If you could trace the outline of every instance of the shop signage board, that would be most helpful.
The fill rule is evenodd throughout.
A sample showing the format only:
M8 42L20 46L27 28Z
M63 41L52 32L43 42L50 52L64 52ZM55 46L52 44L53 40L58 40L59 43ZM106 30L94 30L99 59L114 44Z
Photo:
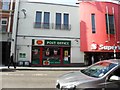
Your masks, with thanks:
M42 46L50 45L61 46L71 46L71 41L67 40L33 40L33 45Z
M100 50L120 50L120 46L105 46L101 44L99 47Z
M19 57L18 66L23 66L29 63L30 62L26 60L26 53L19 53L19 56L18 59Z
M99 45L95 44L91 44L91 49L94 50L98 50L96 49L101 50L109 50L107 51L112 50L120 50L120 46L108 46L101 44Z
M26 58L26 53L19 53L20 58Z
M70 64L70 55L71 41L69 40L45 40L37 39L33 39L32 42L32 46L33 44L32 49L32 53L33 55L32 60L32 64L35 65L35 64L38 65L60 65L61 63L66 64ZM39 48L40 50L42 51L38 52ZM36 60L37 55L38 57ZM63 63L62 61L63 59Z
M45 40L45 45L54 45L67 46L71 46L71 42L70 41L58 40Z
M44 46L44 40L36 40L38 39L32 41L33 43L31 44L39 46Z

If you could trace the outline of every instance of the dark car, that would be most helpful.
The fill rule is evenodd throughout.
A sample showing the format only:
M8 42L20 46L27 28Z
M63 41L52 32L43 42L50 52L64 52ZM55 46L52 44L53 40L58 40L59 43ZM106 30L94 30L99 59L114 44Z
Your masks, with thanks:
M75 72L73 72L67 73L58 77L56 84L56 88L61 89L78 89L93 88L118 88L116 89L120 88L120 59L113 59L109 60L106 60L100 61L90 66L85 69Z

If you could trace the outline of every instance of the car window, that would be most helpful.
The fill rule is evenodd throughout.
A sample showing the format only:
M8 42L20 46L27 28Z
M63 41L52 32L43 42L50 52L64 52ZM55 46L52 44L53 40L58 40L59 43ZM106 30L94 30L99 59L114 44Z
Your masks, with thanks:
M116 64L108 62L100 62L98 63L97 63L92 66L87 68L88 69L81 70L81 72L89 76L98 78L103 76L110 70L118 64Z
M116 69L113 73L115 75L120 77L120 67Z
M108 80L109 82L110 77L113 76L118 76L120 79L120 68L119 66L116 70L109 75Z

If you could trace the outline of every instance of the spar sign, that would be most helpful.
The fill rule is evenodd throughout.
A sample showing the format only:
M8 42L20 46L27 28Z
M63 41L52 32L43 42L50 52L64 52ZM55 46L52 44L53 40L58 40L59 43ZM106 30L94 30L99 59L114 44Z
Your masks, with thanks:
M101 44L100 46L99 44L99 49L102 50L120 50L120 46L105 46Z
M109 46L111 45L107 46L106 46L102 44L98 45L99 44L91 44L91 50L109 50L107 51L112 50L120 50L120 46Z

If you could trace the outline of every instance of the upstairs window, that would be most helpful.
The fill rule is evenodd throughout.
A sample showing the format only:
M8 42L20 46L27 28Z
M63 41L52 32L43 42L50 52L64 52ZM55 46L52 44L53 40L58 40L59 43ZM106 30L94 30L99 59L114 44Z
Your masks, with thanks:
M8 0L3 0L2 5L2 10L9 10L10 5L10 1Z
M1 21L1 27L0 28L2 29L0 29L2 32L6 32L7 30L7 25L8 21L7 18L2 18Z
M50 12L44 12L44 21L43 26L45 29L49 29L49 26L50 22L49 24L50 18Z
M42 16L42 12L41 11L37 11L36 14L35 27L36 28L41 28L41 24Z
M63 25L63 29L67 29L68 31L69 27L69 14L64 13L64 20Z
M61 13L56 13L56 27L54 28L58 29L61 29Z
M93 14L91 15L92 27L92 33L96 33L95 22L95 14Z
M106 13L106 33L109 34L115 34L114 25L114 16L112 15L107 15Z

